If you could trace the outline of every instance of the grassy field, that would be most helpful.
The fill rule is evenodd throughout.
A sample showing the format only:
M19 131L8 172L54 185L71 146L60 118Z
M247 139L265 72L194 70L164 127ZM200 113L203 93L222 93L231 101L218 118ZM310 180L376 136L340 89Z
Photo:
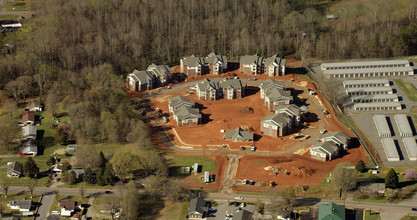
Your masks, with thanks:
M0 198L0 202L5 208L4 213L21 214L18 210L14 210L10 209L7 205L7 201L15 200L30 199L30 195L29 193L23 194L25 193L15 193L17 194L8 193L8 196L6 200L3 195ZM34 194L32 200L34 202L39 202L40 198L40 195L38 194Z
M190 167L194 165L194 163L198 163L200 168L199 168L202 172L204 171L215 172L216 168L216 161L208 157L202 156L191 156L175 154L167 154L166 157L168 162L168 166L170 171L170 175L172 176L176 176L180 175L180 167Z
M381 218L379 213L373 212L375 211L369 212L372 210L365 210L365 220L380 220Z
M401 80L394 80L395 84L397 84L403 92L407 97L409 99L414 102L417 102L417 91L411 84L411 83Z
M164 201L164 207L163 209L159 211L158 220L181 220L186 219L187 211L189 204L189 202L178 202Z
M16 20L18 16L19 15L0 15L0 20Z
M417 216L413 215L407 215L403 216L400 220L417 220Z
M15 9L14 11L27 11L27 4L28 6L27 2L21 1L18 1L14 2L4 2L4 4L3 4L7 11L13 11L13 8Z

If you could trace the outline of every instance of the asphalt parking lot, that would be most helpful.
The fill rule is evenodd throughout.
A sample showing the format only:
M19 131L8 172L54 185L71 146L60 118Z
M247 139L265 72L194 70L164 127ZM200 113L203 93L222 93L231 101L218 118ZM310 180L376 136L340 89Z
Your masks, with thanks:
M244 202L245 201L230 200L229 202L225 201L223 202L219 202L216 207L212 207L215 209L217 209L217 211L212 214L216 216L214 217L209 217L206 219L211 220L225 220L226 214L230 215L234 215L235 213L239 211L246 210L250 212L254 213L255 207L254 205L246 205L245 207L241 208L240 205L236 207L237 206L230 206L229 204L230 202L234 202L236 201L240 203Z

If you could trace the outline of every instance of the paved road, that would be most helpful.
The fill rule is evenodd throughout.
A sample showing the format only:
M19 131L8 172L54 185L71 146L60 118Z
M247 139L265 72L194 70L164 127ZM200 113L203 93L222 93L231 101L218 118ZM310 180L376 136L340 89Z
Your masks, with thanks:
M42 193L46 194L55 191L53 190L58 190L60 195L79 195L79 188L57 188L41 187L37 187L33 190L35 194L42 194ZM107 191L112 191L112 189L86 189L86 195L94 195L103 194ZM28 187L10 186L8 193L15 193L24 192L28 193L29 192L27 188Z
M47 193L49 194L44 194L44 195L41 202L39 207L38 214L34 219L45 220L49 214L49 211L54 198L54 194L52 193Z

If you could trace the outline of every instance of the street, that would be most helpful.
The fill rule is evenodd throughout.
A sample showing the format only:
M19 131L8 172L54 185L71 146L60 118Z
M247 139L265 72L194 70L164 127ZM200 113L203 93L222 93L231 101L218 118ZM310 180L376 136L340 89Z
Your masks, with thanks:
M36 218L35 219L43 220L46 219L49 213L49 210L53 201L54 197L54 194L52 193L48 193L44 194L41 201L39 205L38 215L34 217Z

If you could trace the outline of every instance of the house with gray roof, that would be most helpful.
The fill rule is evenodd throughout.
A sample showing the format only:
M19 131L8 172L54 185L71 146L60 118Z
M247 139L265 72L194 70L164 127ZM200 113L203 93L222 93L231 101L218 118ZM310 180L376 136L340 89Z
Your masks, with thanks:
M171 70L168 65L161 65L151 64L150 66L149 64L147 71L152 72L153 76L156 78L156 82L158 85L159 86L163 86L168 84L173 74Z
M335 144L341 149L342 149L346 150L349 146L351 137L344 132L342 131L338 131L340 132L327 133L322 136L322 140L323 142L327 141L331 141Z
M173 117L179 127L186 126L191 126L201 124L202 120L202 116L197 108L191 108L186 106L182 106L173 112Z
M242 210L238 209L234 214L233 216L233 220L252 220L252 214L253 216L252 212L248 211L244 209Z
M190 204L188 212L188 219L201 219L205 218L208 213L208 208L205 201L202 197L198 197L190 200Z
M7 177L12 178L18 178L22 175L22 171L23 165L18 162L14 161L7 164L7 171L6 173Z
M176 96L171 99L170 98L168 105L170 114L171 113L172 113L179 108L179 107L184 106L192 108L196 107L195 106L195 102L188 98L181 96Z
M240 73L246 74L253 75L261 74L263 69L264 58L256 54L254 55L249 55L241 56L240 61Z
M196 57L195 55L191 55L191 56L180 59L180 71L188 76L200 76L205 74L208 73L208 66L206 62L205 58L201 57Z
M32 202L33 201L24 199L22 200L12 200L7 202L7 206L11 208L9 209L17 209L22 212L29 212L31 208L32 204Z
M28 155L37 156L38 152L38 148L35 142L32 141L22 142L22 147L19 148L19 155Z
M310 157L312 157L312 158L324 161L329 161L339 156L339 148L334 142L330 141L326 141L324 142L320 142L312 145L312 146L310 149Z
M260 89L260 95L261 99L265 98L265 94L272 89L280 89L285 90L286 88L285 82L283 81L279 81L271 79L269 79L267 80L261 84Z
M245 87L240 79L223 79L223 80L219 82L219 86L222 91L223 97L229 100L234 99L240 98L244 97L245 93Z
M261 120L261 127L260 129L262 134L264 134L275 137L281 137L286 135L289 134L292 128L291 122L291 118L290 118L285 114L268 114L265 118Z
M226 130L225 133L224 139L229 140L233 140L237 142L244 142L253 141L254 135L252 132L243 130L243 129L239 127L234 130Z
M150 90L154 88L155 81L155 77L151 71L139 71L135 69L132 73L127 75L126 82L126 86L129 90L137 92L148 90Z
M36 134L37 134L36 130L36 126L32 125L30 125L22 127L22 131L21 134L22 140L36 140Z
M270 111L274 112L277 106L280 105L287 105L293 102L293 98L290 91L279 89L274 88L274 89L269 90L265 95L265 104Z
M231 99L242 98L245 93L245 87L240 79L229 79L226 78L222 79L205 79L196 84L197 97L201 100L208 101L214 101L221 98Z
M286 59L284 59L276 54L272 56L265 59L264 62L265 73L270 77L281 76L285 75L286 61Z
M291 119L291 123L293 126L297 126L300 125L301 121L301 112L300 107L294 104L289 104L291 105L278 105L275 109L275 114L281 114L281 113L286 115Z
M209 72L209 74L221 75L221 74L226 72L227 70L227 60L226 56L218 55L213 52L206 57L206 61L208 66Z

